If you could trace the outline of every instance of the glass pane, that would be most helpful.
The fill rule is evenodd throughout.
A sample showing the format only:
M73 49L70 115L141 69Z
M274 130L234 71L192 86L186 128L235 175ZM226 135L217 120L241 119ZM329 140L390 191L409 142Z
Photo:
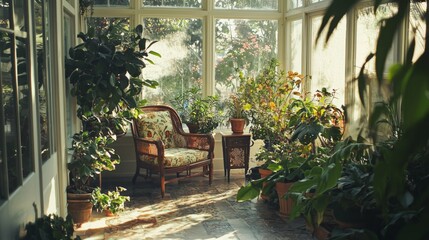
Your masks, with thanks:
M311 3L315 3L325 1L323 0L311 0Z
M161 54L162 58L150 57L156 65L148 65L143 71L144 78L158 81L159 86L155 89L144 88L143 97L153 104L168 103L176 96L193 87L202 88L202 68L203 45L202 32L202 25L203 23L201 19L177 19L155 18L146 18L144 21L144 36L149 39L158 41L150 49Z
M95 0L94 3L94 5L108 5L108 0Z
M202 6L201 0L142 0L142 6L147 7L152 7L156 6L163 7L177 7L196 8L201 8Z
M290 45L291 43L290 50L290 64L291 68L290 70L301 73L302 71L302 39L302 21L300 18L299 20L291 21L290 24Z
M358 10L357 16L356 27L356 60L355 73L357 77L361 68L367 57L371 52L375 52L379 29L379 23L381 19L385 18L390 17L395 13L396 9L393 5L382 4L379 8L375 16L373 7L369 7L363 8ZM366 71L371 77L375 77L375 63L374 58L366 65ZM394 62L393 54L389 54L386 65L388 66Z
M361 68L367 57L371 52L375 52L379 29L379 21L384 18L393 16L397 8L391 4L382 4L379 8L376 14L374 14L374 9L371 7L362 8L357 11L356 30L355 34L356 38L355 62L354 71L355 77L357 77L361 69ZM365 72L371 81L368 87L368 93L366 101L368 103L373 103L382 100L382 96L378 90L378 85L376 80L375 82L375 61L374 58L365 65ZM351 113L351 121L356 123L362 121L366 116L365 110L361 108L361 101L359 97L357 84L355 87L355 91L352 95L356 96L353 105L353 110ZM395 62L395 61L392 49L387 57L386 66L388 66ZM385 72L387 72L389 68L385 68Z
M10 36L0 31L1 36L0 41L0 57L1 69L0 76L2 91L2 106L4 126L5 150L6 154L5 154L7 161L9 187L9 191L12 192L18 187L20 175L19 172L18 136L17 116L16 105L16 90L14 86L13 69L11 42Z
M6 148L8 171L9 191L12 192L18 187L20 174L19 173L19 167L18 140L17 138L18 134L16 104L15 90L13 76L13 65L11 53L12 53L11 46L11 38L5 34L2 38L2 42L6 45L2 50L2 56L1 60L2 64L2 77L3 107L5 122L4 128L6 140Z
M416 44L413 59L413 61L416 61L418 57L422 54L424 50L425 40L425 34L426 24L427 24L424 20L424 15L426 14L427 2L416 2L411 4L410 9L410 34L409 32L410 41L413 36L415 36Z
M99 32L107 29L110 25L115 26L114 30L118 32L114 35L119 36L123 36L127 33L129 32L130 26L130 19L128 18L118 18L98 17L94 17L90 18L87 18L87 23L89 27L94 27L96 32Z
M248 0L244 1L230 0L216 0L215 3L215 8L224 9L251 9L256 10L254 9L261 10L277 10L278 8L278 0Z
M0 0L0 27L7 28L11 27L10 26L10 9L11 11L10 4L10 0Z
M14 3L14 9L15 15L14 13L15 28L20 30L22 31L26 31L26 23L25 19L27 15L26 12L25 0L16 0L12 2Z
M95 0L94 3L94 5L109 6L130 6L130 0Z
M215 82L216 93L226 97L234 90L238 79L236 69L238 69L246 74L256 74L267 64L271 58L277 58L277 44L278 22L266 20L242 20L220 19L216 21L216 28L215 33L216 37L215 46L216 55Z
M28 53L27 38L20 38L16 37L17 49L17 61L18 83L18 92L17 90L18 98L18 107L21 138L22 163L23 171L23 177L25 178L29 173L33 171L34 167L31 155L31 122L31 112L30 105L31 93L29 87L28 64L27 60L28 58L27 52Z
M41 147L40 151L41 151L42 160L45 161L49 158L50 154L49 124L48 117L48 100L47 96L48 92L48 81L49 61L46 56L50 56L49 49L46 45L49 41L49 32L44 32L49 29L48 13L47 9L48 3L47 1L43 2L38 1L34 1L35 22L36 30L36 40L37 62L37 70L39 105L39 114Z
M76 116L74 109L74 104L73 99L70 93L70 85L69 81L66 81L65 87L66 99L66 126L67 146L71 148L71 142L72 136L74 132L73 127L73 120ZM68 56L69 58L69 50L72 45L72 39L74 39L73 32L72 24L73 22L70 16L68 15L64 15L64 52L67 58Z
M288 9L292 9L296 8L304 6L303 5L303 0L289 0L288 3Z
M312 95L318 90L322 90L322 88L326 88L328 92L335 93L333 102L338 108L345 103L345 69L346 39L346 20L344 17L337 27L334 33L327 44L324 44L324 42L327 30L323 32L319 41L311 50L311 54L310 91ZM316 41L317 33L321 24L322 16L318 16L311 19L311 27L312 31L311 36L313 45Z

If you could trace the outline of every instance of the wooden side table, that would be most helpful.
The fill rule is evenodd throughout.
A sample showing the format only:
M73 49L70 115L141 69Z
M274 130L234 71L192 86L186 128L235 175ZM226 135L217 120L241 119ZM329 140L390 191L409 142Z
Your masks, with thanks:
M245 168L245 175L247 172L249 167L249 163L251 140L251 134L222 134L222 142L224 165L224 176L228 175L228 182L230 182L230 169L234 169Z

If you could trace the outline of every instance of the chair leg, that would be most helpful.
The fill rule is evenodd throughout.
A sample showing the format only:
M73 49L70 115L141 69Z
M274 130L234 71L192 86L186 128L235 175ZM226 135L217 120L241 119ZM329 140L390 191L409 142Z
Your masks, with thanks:
M208 167L209 167L209 185L211 185L213 176L213 162L211 161Z
M137 165L135 174L132 180L132 183L135 184L137 177L140 173L140 169Z
M164 198L165 194L165 176L162 174L160 177L161 193L161 197Z

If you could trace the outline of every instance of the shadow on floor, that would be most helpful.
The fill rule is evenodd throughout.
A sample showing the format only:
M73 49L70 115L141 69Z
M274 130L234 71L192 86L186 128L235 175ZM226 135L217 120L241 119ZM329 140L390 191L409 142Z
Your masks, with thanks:
M126 203L126 210L113 217L104 217L102 213L94 212L91 221L76 229L76 234L85 239L241 239L245 240L262 239L272 240L277 239L295 239L300 240L313 239L306 229L303 219L290 220L279 215L276 209L261 200L256 199L250 202L239 203L235 201L237 190L245 183L243 174L231 172L231 180L229 184L221 171L215 173L212 185L208 186L208 178L199 177L182 180L178 183L171 183L166 185L166 197L161 199L159 186L156 181L145 181L140 177L134 187L129 179L103 179L103 186L106 190L120 185L128 189L124 195L131 196L131 201Z

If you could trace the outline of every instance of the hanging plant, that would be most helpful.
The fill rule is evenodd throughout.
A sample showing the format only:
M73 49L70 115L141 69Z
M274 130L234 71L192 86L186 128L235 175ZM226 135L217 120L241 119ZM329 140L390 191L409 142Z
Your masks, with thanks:
M93 8L94 4L94 0L79 0L79 3L80 15L83 16L87 17L88 15L91 16L93 15L94 10Z

